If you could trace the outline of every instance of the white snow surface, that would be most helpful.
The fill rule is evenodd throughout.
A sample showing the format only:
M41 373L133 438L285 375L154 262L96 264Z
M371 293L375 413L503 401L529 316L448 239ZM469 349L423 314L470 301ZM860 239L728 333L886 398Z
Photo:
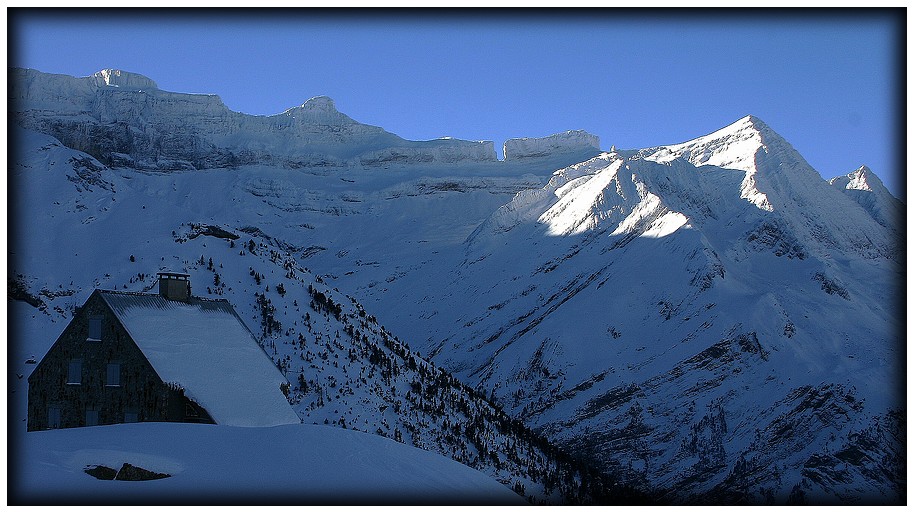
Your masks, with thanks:
M374 435L334 427L300 424L258 428L174 423L138 423L22 433L10 455L18 463L8 492L22 504L283 504L475 504L522 505L524 499L490 477L442 456ZM171 477L146 481L99 480L83 472L87 467L101 465L118 470L126 463Z
M281 392L280 385L288 382L231 308L227 301L194 301L189 303L168 300L156 295L137 295L103 291L102 295L162 380L180 386L188 397L202 406L218 424L237 426L270 426L284 424L297 424L302 422Z

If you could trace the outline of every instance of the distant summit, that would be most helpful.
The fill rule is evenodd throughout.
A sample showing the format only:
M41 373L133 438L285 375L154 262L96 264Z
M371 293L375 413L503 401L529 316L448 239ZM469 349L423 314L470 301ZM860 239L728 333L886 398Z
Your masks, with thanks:
M875 175L869 167L864 165L849 174L833 178L829 182L831 185L848 190L860 190L874 192L888 192L881 180Z
M348 116L339 112L336 107L334 100L327 96L317 96L307 100L302 105L285 110L281 115L292 119L294 125L310 124L341 125L358 125L359 123Z
M311 98L301 105L302 110L306 110L333 113L337 113L334 100L327 96L317 96Z
M863 165L851 173L830 179L828 183L855 201L862 207L881 225L894 231L900 230L904 226L905 204L891 194L881 181L867 166ZM898 231L898 237L904 236Z

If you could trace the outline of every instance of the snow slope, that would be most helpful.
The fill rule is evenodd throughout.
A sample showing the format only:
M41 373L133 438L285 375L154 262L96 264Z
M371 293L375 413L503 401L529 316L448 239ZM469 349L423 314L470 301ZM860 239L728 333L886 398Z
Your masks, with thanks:
M257 428L171 423L139 423L26 433L11 455L17 464L10 478L10 503L23 505L58 504L326 504L339 505L400 504L459 504L522 505L524 500L492 478L449 459L377 436L333 427L300 424ZM118 470L125 463L171 477L145 481L99 480L83 472L88 467L101 465Z

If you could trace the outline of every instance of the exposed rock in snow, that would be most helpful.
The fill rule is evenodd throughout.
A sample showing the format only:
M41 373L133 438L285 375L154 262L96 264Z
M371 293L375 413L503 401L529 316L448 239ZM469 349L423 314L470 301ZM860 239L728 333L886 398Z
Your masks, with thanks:
M599 138L582 130L574 130L539 138L516 138L505 141L504 146L505 160L514 160L540 158L562 153L588 153L592 156L599 152L600 148Z

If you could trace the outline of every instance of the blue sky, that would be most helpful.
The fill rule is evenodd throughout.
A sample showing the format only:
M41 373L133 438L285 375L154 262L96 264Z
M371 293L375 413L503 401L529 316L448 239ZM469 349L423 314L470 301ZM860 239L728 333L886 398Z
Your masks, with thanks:
M826 179L868 164L896 196L904 198L903 144L904 98L903 23L904 11L687 10L417 11L223 11L219 10L85 11L16 11L10 16L10 65L84 77L104 68L118 68L147 75L168 91L217 93L230 109L252 114L275 114L320 94L333 97L339 110L361 122L379 126L408 139L424 140L443 136L495 141L496 148L511 137L536 137L582 128L600 137L603 147L634 148L681 142L711 132L753 113L787 139Z

